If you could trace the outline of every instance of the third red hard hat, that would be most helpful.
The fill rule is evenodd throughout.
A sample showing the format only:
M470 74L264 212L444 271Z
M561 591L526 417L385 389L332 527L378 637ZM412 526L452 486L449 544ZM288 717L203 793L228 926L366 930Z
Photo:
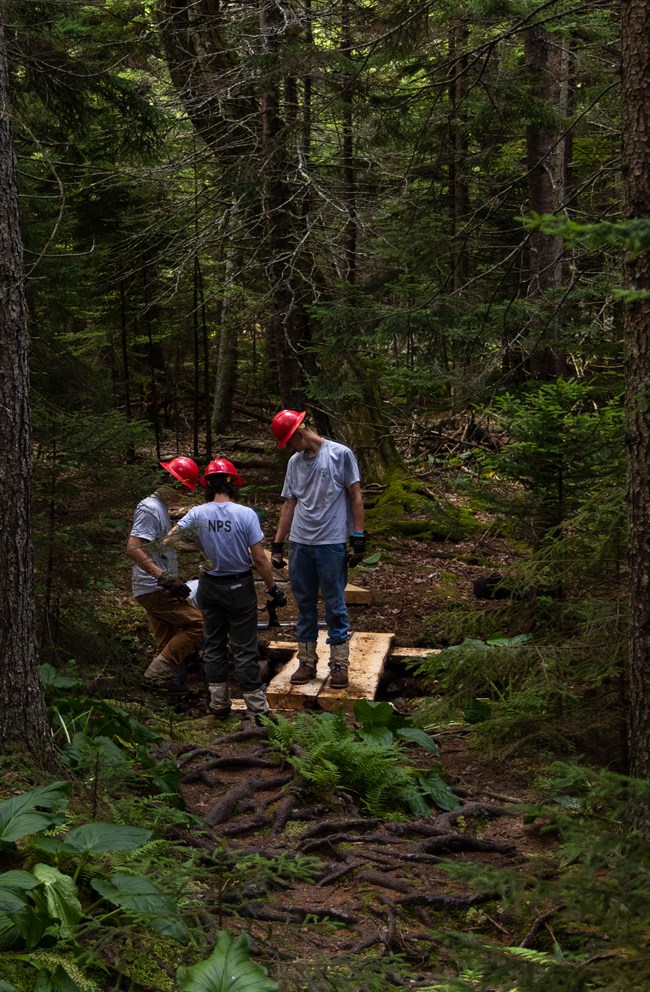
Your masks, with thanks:
M275 415L271 424L271 429L278 441L278 447L283 448L299 426L303 423L306 413L285 409Z
M218 458L213 460L206 466L201 479L201 484L205 486L207 479L210 475L223 474L230 477L227 481L232 481L237 487L241 487L245 483L232 462L224 458Z
M168 471L194 493L199 475L199 467L191 458L183 456L179 456L167 462L160 462L160 465Z

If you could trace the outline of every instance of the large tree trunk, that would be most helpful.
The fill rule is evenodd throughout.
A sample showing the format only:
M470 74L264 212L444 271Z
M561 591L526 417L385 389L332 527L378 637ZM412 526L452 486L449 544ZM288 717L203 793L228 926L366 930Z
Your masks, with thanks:
M28 750L32 761L47 768L54 768L56 764L38 667L33 580L33 556L30 533L31 433L29 402L28 343L23 257L10 111L8 72L4 32L5 16L4 0L0 0L0 449L3 455L0 470L0 657L0 748L15 745Z
M571 52L567 39L558 34L549 35L545 27L537 25L529 30L526 37L526 65L531 78L533 102L545 101L546 107L539 110L550 118L555 115L557 125L533 123L527 127L527 142L529 209L536 214L556 214L564 208L567 197L567 158L568 146L566 131L567 125ZM563 242L561 236L551 236L536 230L531 234L529 244L529 276L528 299L534 312L541 308L541 316L533 312L528 325L528 347L530 371L538 378L553 379L566 373L567 364L560 340L561 332L557 292L566 279Z
M647 547L650 534L650 299L644 298L626 303L624 313L625 337L630 591L631 621L629 675L629 772L636 777L650 780L650 555ZM648 218L650 214L650 8L645 0L622 0L623 55L622 61L624 214L626 218ZM650 251L637 254L626 253L624 268L625 285L627 289L650 293ZM647 818L642 826L647 835L650 829Z

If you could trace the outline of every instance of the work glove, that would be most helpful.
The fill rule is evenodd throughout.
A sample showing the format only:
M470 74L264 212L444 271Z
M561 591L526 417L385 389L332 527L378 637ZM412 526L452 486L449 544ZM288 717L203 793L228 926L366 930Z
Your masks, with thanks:
M366 538L365 533L359 532L355 532L350 537L349 544L348 561L349 567L354 567L362 561L366 552Z
M270 597L270 601L275 608L287 606L287 597L284 591L276 584L268 592L268 596Z
M283 568L285 564L285 560L283 554L283 549L284 545L283 542L273 542L271 546L271 562L273 567L277 569Z
M163 572L158 579L158 583L176 599L183 600L189 597L191 593L190 587L177 576L172 575L168 572Z

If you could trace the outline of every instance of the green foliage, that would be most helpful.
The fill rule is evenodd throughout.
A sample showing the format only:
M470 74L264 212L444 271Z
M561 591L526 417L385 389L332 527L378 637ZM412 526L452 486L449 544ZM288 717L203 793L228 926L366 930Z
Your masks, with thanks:
M275 722L268 721L270 739L297 771L307 788L328 792L340 788L352 792L369 814L383 816L408 810L419 815L426 815L434 804L445 809L454 808L459 803L437 770L425 777L407 761L399 740L401 734L399 726L392 727L388 704L369 704L358 709L362 718L368 717L370 723L358 733L348 725L344 714L299 715L293 723L278 716ZM438 787L434 790L431 775L435 777ZM426 748L432 753L435 745Z
M413 716L426 726L432 727L444 722L463 720L471 726L470 740L472 744L493 754L503 753L505 749L537 750L540 746L565 749L584 748L596 752L609 751L609 760L616 761L622 715L619 678L622 659L616 645L621 643L620 618L613 617L609 613L610 635L604 635L609 626L604 619L599 622L591 615L582 634L561 643L533 639L527 634L510 638L493 637L486 641L470 639L422 659L407 661L408 667L428 680L435 680L435 697L422 700Z
M561 839L558 847L538 862L530 861L525 873L446 862L445 871L450 877L471 882L475 891L500 891L509 920L520 921L518 932L511 929L511 946L503 943L503 933L492 939L446 930L440 936L461 965L457 977L435 975L429 988L466 990L515 989L519 992L540 992L545 989L563 989L573 992L589 989L616 992L645 988L650 980L650 966L647 953L647 935L650 924L650 861L645 836L633 824L644 817L650 801L649 783L576 765L552 765L546 777L547 798L529 813L529 822L537 819Z
M250 959L250 939L243 932L234 942L227 932L223 931L219 933L215 948L209 958L193 966L180 968L177 973L177 984L178 992L277 992L279 987L277 983L268 978L266 970Z
M562 526L564 521L613 486L619 491L621 502L624 473L623 450L623 414L620 402L612 400L601 408L594 403L589 386L577 381L559 379L552 383L542 385L522 397L506 395L497 400L496 412L511 440L500 452L484 459L486 466L500 477L516 482L522 487L522 494L510 500L509 511L524 521L535 544L551 531Z
M55 782L48 785L33 789L17 797L0 802L0 843L5 845L12 844L25 837L64 822L65 814L69 799L69 785L65 782Z

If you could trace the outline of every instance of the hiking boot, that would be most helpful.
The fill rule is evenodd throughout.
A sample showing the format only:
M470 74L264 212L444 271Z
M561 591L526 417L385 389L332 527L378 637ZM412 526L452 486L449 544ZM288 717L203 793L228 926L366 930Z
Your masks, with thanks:
M223 720L227 719L231 711L231 703L228 683L208 684L210 696L209 709L211 714L218 720Z
M159 681L168 680L176 674L177 666L172 662L167 659L162 654L158 654L153 660L144 672L144 678L148 680L154 680Z
M346 688L349 684L348 674L349 656L349 642L345 642L340 644L332 644L330 647L330 658L329 662L330 674L329 686L333 689Z
M338 689L342 689L348 687L349 683L348 672L347 667L336 663L330 666L330 675L329 684L331 688Z
M316 652L316 641L298 641L298 648L297 657L299 664L298 668L292 675L290 679L291 684L298 685L305 684L315 678L318 658Z
M290 678L290 683L294 685L300 685L305 684L315 678L316 672L316 666L301 662L299 666Z

